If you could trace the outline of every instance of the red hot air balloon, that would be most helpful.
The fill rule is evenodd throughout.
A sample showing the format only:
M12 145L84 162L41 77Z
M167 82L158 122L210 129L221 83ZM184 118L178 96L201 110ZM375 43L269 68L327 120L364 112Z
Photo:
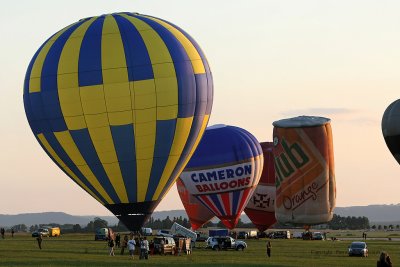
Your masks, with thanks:
M275 182L275 172L273 150L273 142L264 142L260 143L263 151L264 159L264 165L260 180L244 211L249 218L261 233L267 229L276 222L275 213L275 207L274 209L276 191Z
M192 229L196 230L212 219L215 215L206 207L192 195L189 192L180 178L176 182L178 192L185 209L190 221Z

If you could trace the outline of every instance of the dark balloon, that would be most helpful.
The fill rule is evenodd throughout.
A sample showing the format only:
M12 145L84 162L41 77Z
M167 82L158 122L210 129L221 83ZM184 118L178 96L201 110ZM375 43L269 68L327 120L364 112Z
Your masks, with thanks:
M400 99L390 104L385 111L383 115L382 122L381 127L382 125L382 132L386 143L390 151L398 163L400 164Z

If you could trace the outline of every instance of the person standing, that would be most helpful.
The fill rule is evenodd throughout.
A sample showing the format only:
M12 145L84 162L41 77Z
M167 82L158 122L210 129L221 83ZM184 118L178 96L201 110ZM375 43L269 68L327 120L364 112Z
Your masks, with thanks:
M122 242L121 249L121 255L125 254L124 253L126 247L127 249L127 245L129 238L128 240L128 235L125 235Z
M5 237L5 229L3 228L1 228L0 231L2 239L6 238Z
M267 254L268 257L271 257L271 247L272 249L271 243L272 242L268 241L266 246Z
M134 256L136 243L133 235L131 235L131 238L127 243L128 248L129 252L131 258L134 259Z
M115 246L114 241L111 237L108 242L109 254L111 256L115 256L114 249L114 244Z
M13 228L11 228L11 232L12 238L14 237L14 233L15 233Z
M148 257L149 245L146 235L141 241L140 244L140 248L141 250L140 255L140 259L141 259L145 258L147 261Z
M42 249L42 245L41 247L42 243L42 239L43 241L42 236L41 234L39 235L38 235L37 239L36 237L39 249Z
M116 247L120 248L120 235L118 232L115 239L115 243Z

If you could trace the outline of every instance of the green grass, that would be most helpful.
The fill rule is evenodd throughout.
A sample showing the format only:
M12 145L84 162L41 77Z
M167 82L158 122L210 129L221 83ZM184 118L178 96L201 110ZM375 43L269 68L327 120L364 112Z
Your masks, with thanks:
M214 251L202 248L196 248L191 255L173 256L166 256L154 255L147 261L136 258L133 260L129 259L127 254L119 256L119 249L116 249L116 257L109 257L106 242L98 241L93 241L93 235L72 234L54 238L44 238L42 245L43 249L39 250L35 239L27 235L18 235L13 238L0 239L0 266L123 266L140 266L144 265L159 266L239 266L261 265L278 266L375 266L380 252L384 250L390 254L394 267L400 264L400 241L390 241L368 240L369 258L347 257L347 247L353 241L314 241L292 240L271 240L272 246L272 257L268 259L265 255L266 240L247 240L248 248L243 251ZM341 232L343 237L350 233ZM355 232L354 237L359 235Z

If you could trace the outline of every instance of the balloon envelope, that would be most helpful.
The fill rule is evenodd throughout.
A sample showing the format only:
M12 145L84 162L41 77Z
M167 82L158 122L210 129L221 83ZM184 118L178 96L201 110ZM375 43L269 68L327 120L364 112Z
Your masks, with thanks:
M212 219L215 215L206 207L195 197L189 193L184 184L179 177L176 182L178 192L187 214L191 224L191 229L196 230Z
M334 169L333 146L330 119L321 117L301 116L293 118L280 120L273 123L274 127L273 135L274 145L273 154L274 152L276 179L276 190L275 213L277 220L281 223L308 225L323 223L330 221L333 215L333 210L335 206L336 194L336 190Z
M398 163L400 164L400 100L396 100L388 106L384 113L382 120L382 132L386 143L390 151Z
M273 150L273 142L262 142L260 144L262 148L264 160L263 168L260 180L251 197L248 202L246 207L244 210L246 214L259 231L262 232L268 229L272 225L276 222L274 204L275 206L275 196L276 192L275 181L275 172Z
M139 229L180 174L196 147L205 129L211 112L213 89L212 77L206 58L197 43L182 29L162 19L135 13L114 13L80 20L56 33L45 42L34 55L27 69L24 87L24 102L27 118L37 140L50 157L71 179L111 211L131 230Z
M237 127L231 126L220 125L207 128L199 145L184 171L180 176L183 182L190 193L195 196L207 207L230 229L234 228L247 202L260 178L263 164L263 157L261 148L255 137L245 130Z

